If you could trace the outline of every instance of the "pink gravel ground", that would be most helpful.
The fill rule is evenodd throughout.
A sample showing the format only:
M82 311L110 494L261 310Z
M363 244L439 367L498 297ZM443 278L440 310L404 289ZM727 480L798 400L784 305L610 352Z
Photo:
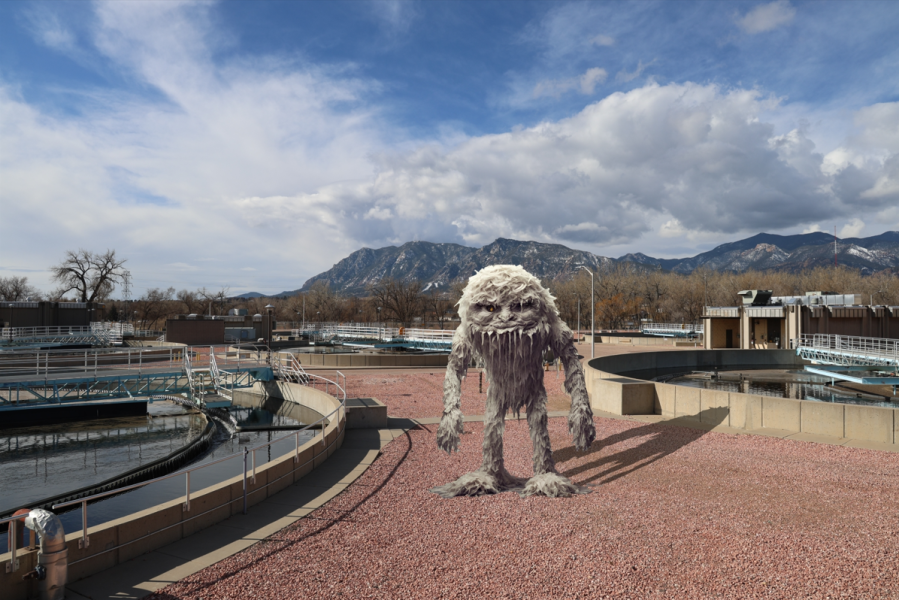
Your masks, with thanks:
M348 397L374 397L388 406L388 412L391 417L404 418L420 418L440 416L443 410L443 393L444 371L397 372L380 371L346 373ZM479 372L472 370L462 383L462 411L464 415L483 415L485 411L486 392L488 385L485 375L482 384L483 393L479 393ZM556 371L545 372L544 385L547 393L549 410L567 410L570 406L570 399L564 391L564 374ZM334 371L315 371L317 375L334 380Z
M427 491L479 466L482 423L466 423L460 452L451 456L436 450L436 425L423 426L393 441L365 474L335 499L303 520L247 550L159 591L153 598L656 598L899 598L899 509L899 454L744 435L733 435L621 420L597 419L598 441L586 455L573 451L564 418L550 419L550 433L559 470L593 492L568 499L520 498L511 492L490 497L442 499ZM441 378L409 373L387 376L401 395L379 395L394 416L437 416ZM525 421L508 422L505 436L506 464L513 474L529 476L531 448ZM466 386L465 414L476 414L478 405ZM359 381L359 385L382 386L389 384Z

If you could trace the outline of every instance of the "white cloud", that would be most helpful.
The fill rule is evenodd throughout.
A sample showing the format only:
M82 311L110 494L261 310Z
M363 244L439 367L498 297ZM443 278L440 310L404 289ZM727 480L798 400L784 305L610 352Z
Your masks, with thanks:
M821 224L815 223L804 228L801 233L804 234L813 233L822 231L820 225Z
M636 240L654 230L661 237L707 240L726 233L768 231L802 227L826 219L848 218L851 230L861 194L883 178L894 183L888 161L875 158L884 149L856 146L847 150L865 157L854 178L843 171L827 171L827 162L801 128L779 135L759 116L778 107L756 90L724 90L712 85L648 85L627 93L614 93L570 118L503 133L470 138L448 147L428 145L406 154L377 156L377 175L367 183L333 184L294 199L296 211L312 203L342 211L343 221L334 225L347 235L374 244L395 238L460 239L473 245L488 242L499 236L574 243L596 249ZM893 206L893 197L867 198L866 209L876 214ZM391 210L394 216L389 222L366 217L373 210Z
M857 218L853 218L839 230L838 237L843 238L861 237L860 236L865 227L865 223Z
M662 224L662 225L659 229L659 235L664 238L674 238L681 237L687 234L687 230L678 219L671 219Z
M17 89L0 79L0 174L4 222L18 224L0 238L0 272L14 266L9 260L17 247L33 247L33 262L50 267L69 249L115 250L129 260L138 296L143 277L150 288L169 282L177 287L238 285L251 281L232 267L228 257L265 263L267 273L294 273L298 254L310 261L298 279L330 266L332 259L319 251L325 241L339 252L352 249L353 240L331 240L326 222L339 223L339 214L322 214L313 202L289 222L281 219L297 196L333 182L372 177L374 168L367 156L381 149L379 127L367 99L378 92L375 85L358 79L340 66L325 70L295 58L289 61L273 57L242 58L221 62L213 59L216 49L228 43L227 35L209 23L207 3L121 3L97 4L93 41L102 53L153 94L144 97L118 92L79 89L77 110L47 113L26 101ZM197 264L202 259L213 259L209 266L188 276L181 263ZM51 289L48 275L31 277L33 284ZM316 231L300 231L305 220L315 221Z
M645 65L640 60L634 71L630 73L624 70L620 71L616 76L616 80L622 82L629 82L642 75L644 70L655 63L656 59L654 59Z
M601 46L611 46L615 44L615 39L612 37L607 35L599 34L592 38L590 41L592 45Z
M599 68L590 68L579 78L580 90L583 95L593 95L596 85L600 84L606 80L608 74L605 69Z
M796 12L788 0L778 0L772 3L756 6L745 15L736 19L739 26L745 32L752 35L773 30L789 23L794 19Z
M53 12L49 6L37 3L33 3L22 13L30 32L38 42L59 51L70 52L76 48L76 37L73 31L62 23L57 13Z
M580 76L566 79L543 80L537 83L532 92L532 96L535 98L546 96L559 97L565 93L573 90L577 90L584 95L592 95L595 91L596 86L604 82L609 74L605 69L595 67L589 69Z
M409 0L370 0L368 4L374 17L389 34L398 34L407 32L417 17L417 11L414 3Z

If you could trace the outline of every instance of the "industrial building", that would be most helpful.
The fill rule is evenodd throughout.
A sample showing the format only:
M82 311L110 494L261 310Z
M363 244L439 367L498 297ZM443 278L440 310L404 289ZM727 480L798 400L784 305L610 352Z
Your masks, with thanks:
M861 294L837 294L829 292L809 292L803 296L774 296L771 290L747 290L740 292L743 302L742 306L719 307L705 307L703 315L704 349L730 348L757 349L790 348L790 341L806 334L824 334L892 339L899 339L899 306L884 306L862 305Z
M246 309L232 309L227 316L210 316L194 314L188 315L179 315L175 318L166 320L166 341L194 345L211 345L238 342L255 342L262 338L266 344L270 343L275 324L273 317L269 314L248 315Z
M36 302L10 301L2 301L0 305L0 328L68 327L79 327L88 326L93 322L105 320L105 305L101 303L65 302L40 301Z

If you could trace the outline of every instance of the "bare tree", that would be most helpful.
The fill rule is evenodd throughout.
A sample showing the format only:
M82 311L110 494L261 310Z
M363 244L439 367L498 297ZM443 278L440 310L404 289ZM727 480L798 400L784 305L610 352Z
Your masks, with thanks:
M80 296L81 302L90 302L106 299L115 288L115 284L122 281L125 271L123 267L126 260L117 258L114 250L108 250L102 254L80 249L76 252L68 250L64 259L57 265L50 268L54 278L61 286L53 293L57 297L61 297L70 291L76 291Z
M422 301L421 304L426 317L433 317L437 322L439 328L443 329L446 322L453 307L453 301L449 291L442 291L436 287L431 289L429 293L421 297Z
M205 306L204 298L197 292L186 290L177 291L176 299L184 305L186 314L197 314L202 313Z
M419 309L421 284L419 281L404 282L393 278L385 278L378 283L370 287L369 291L377 305L383 309L385 315L392 318L404 326L409 326Z
M205 286L197 291L197 295L205 301L208 305L210 315L215 314L217 315L224 314L226 304L230 296L230 289L228 285L217 291L206 290Z
M160 319L167 315L170 302L175 294L175 289L171 287L165 290L158 288L154 288L147 290L143 296L133 303L134 309L137 314L138 329L150 329Z
M27 277L17 277L14 276L6 278L0 277L0 300L11 301L15 301L30 300L37 301L41 299L41 293L27 282Z
M332 290L329 283L323 280L317 280L311 287L307 294L306 321L327 322L335 321L339 317L340 311L340 303L339 298L336 293Z

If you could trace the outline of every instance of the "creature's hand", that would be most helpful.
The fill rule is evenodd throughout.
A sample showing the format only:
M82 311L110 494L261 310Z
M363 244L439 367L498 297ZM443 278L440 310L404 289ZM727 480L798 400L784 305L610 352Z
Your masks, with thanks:
M588 449L596 437L596 432L591 409L587 398L572 398L572 407L568 418L569 432L572 436L574 444L577 450L582 452Z
M460 436L463 430L463 420L461 411L457 408L453 408L443 414L437 433L437 444L439 448L449 453L458 450Z

